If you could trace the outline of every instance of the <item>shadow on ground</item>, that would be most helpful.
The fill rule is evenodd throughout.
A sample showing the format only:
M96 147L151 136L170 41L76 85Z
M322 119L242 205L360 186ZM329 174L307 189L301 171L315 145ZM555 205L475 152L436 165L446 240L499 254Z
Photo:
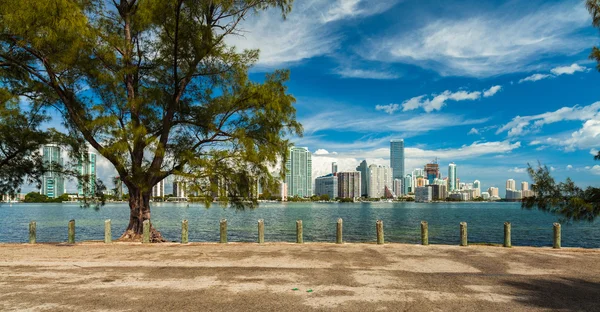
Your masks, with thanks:
M558 279L534 279L526 282L514 281L509 281L505 282L507 286L514 288L522 299L518 299L519 302L528 306L546 309L569 311L600 311L600 282L592 282L581 279L560 278Z

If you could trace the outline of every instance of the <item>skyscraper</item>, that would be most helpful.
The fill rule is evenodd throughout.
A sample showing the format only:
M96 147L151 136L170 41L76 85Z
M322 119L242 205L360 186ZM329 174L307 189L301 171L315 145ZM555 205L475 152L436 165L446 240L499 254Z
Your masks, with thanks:
M521 181L521 190L523 191L527 191L529 190L528 186L528 182L523 181L522 183Z
M356 169L356 170L360 172L361 178L361 196L366 197L368 196L368 187L369 173L368 166L366 160L363 160L360 164Z
M313 193L312 180L312 165L311 154L308 150L308 148L292 147L289 152L285 167L286 171L286 177L285 177L288 190L288 196L310 197Z
M336 176L332 173L325 176L315 178L315 195L321 196L322 195L328 195L330 199L334 199L338 197L338 176Z
M395 139L390 141L390 166L393 170L393 175L392 179L403 179L405 171L404 168L405 163L404 146L404 139Z
M78 196L93 197L95 194L96 170L96 154L91 152L81 154L81 157L78 162L78 172L80 176L78 183Z
M457 179L457 169L456 164L452 163L450 163L448 167L448 192L451 192L457 189L458 180Z
M164 186L165 180L163 179L155 185L152 189L152 197L158 197L163 198L165 194L164 193L165 188Z
M335 175L336 175L338 171L338 167L336 162L332 162L332 174Z
M361 197L361 173L357 171L358 172L341 172L337 173L338 181L338 197L343 198L356 198Z
M392 168L386 167L387 166L369 165L369 179L368 198L377 198L386 197L391 193L393 186L393 181L392 177L393 173Z
M185 198L187 197L186 186L186 182L182 179L177 179L173 181L173 196L177 198Z
M432 162L434 163L426 164L425 167L425 171L426 177L429 182L429 184L434 184L435 179L436 179L440 177L439 170L439 166L437 162Z
M63 194L64 194L64 177L59 171L62 169L63 161L61 153L62 151L61 147L55 144L51 144L43 146L43 162L48 171L42 178L42 188L40 193L51 198L57 198Z
M514 179L508 179L506 182L506 189L509 190L516 190L516 183Z

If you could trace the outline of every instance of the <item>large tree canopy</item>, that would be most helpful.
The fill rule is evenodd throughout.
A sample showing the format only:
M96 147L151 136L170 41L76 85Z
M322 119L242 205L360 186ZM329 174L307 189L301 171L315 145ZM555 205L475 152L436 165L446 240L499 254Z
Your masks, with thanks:
M270 186L276 181L269 169L286 156L289 143L285 138L287 134L301 134L301 127L295 118L294 98L288 94L285 84L289 77L289 71L277 71L267 75L261 83L249 80L247 71L258 60L258 50L240 51L226 44L226 37L242 34L239 23L250 14L266 14L265 9L278 8L283 17L291 10L291 0L4 0L0 5L0 77L2 85L15 95L27 95L35 104L52 106L61 112L72 137L82 138L113 165L123 183L129 189L130 223L122 238L139 239L143 221L150 219L151 187L172 174L188 178L190 188L202 193L217 190L236 201L252 200L250 195L257 181ZM154 240L161 240L160 233L152 228Z
M39 183L40 178L44 171L39 150L40 145L47 143L50 137L49 133L39 130L39 126L45 119L44 115L35 110L26 111L21 108L17 98L4 89L0 89L0 194L14 195L18 192L21 185L26 182L33 183Z

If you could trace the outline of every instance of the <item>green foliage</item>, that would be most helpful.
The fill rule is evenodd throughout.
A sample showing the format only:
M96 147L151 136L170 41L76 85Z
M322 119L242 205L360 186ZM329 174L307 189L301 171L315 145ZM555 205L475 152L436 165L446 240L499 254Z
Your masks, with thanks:
M57 198L49 198L48 196L41 194L37 192L31 192L27 194L26 195L24 201L26 203L61 203L65 201L69 201L69 197L68 194L64 194L60 196Z
M328 201L330 200L330 196L328 194L324 194L319 196L319 200L324 201Z
M600 213L600 189L591 187L583 190L575 185L573 181L567 178L566 182L556 183L549 170L546 166L538 165L537 169L528 164L528 172L533 182L532 188L536 195L522 199L522 207L528 209L534 208L559 215L567 221L581 221L579 220L593 221Z
M269 74L259 83L248 79L248 69L258 60L258 50L239 51L226 44L226 37L238 34L238 24L249 15L271 8L278 8L284 17L290 11L292 0L156 0L74 1L4 0L0 5L0 79L13 95L30 97L35 107L50 107L58 109L73 141L86 142L113 164L132 198L131 205L148 207L150 189L169 175L180 175L190 180L188 191L200 194L209 203L215 193L220 200L229 199L239 207L256 205L253 191L258 180L266 188L272 188L278 178L269 171L281 158L285 161L290 143L286 138L303 132L301 126L296 120L295 100L288 92L289 71L279 70ZM132 209L132 215L141 215Z
M8 194L13 195L18 192L21 185L26 182L40 184L40 178L44 171L39 150L40 145L48 142L50 135L46 132L39 130L39 126L46 118L36 110L24 110L20 107L19 102L17 97L6 90L0 88L0 194ZM0 63L0 73L3 67Z
M351 198L338 198L338 201L341 203L351 203L355 201Z

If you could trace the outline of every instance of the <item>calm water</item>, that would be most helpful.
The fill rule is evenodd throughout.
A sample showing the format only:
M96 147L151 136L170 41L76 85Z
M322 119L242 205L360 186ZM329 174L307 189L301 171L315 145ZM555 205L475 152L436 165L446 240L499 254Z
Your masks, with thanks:
M196 204L157 203L152 205L152 221L167 240L176 241L180 239L181 219L189 220L189 239L193 242L217 242L219 233L219 220L225 217L228 221L229 242L254 242L257 238L257 219L265 219L265 241L295 241L295 220L302 219L304 228L304 241L309 242L334 242L337 218L344 219L344 240L348 242L372 242L376 241L375 222L379 219L384 221L385 238L387 242L420 243L420 220L429 221L430 244L459 244L459 222L468 221L469 242L503 243L503 223L509 220L512 224L512 245L552 246L552 223L559 219L555 216L537 211L522 210L519 203L358 203L354 204L320 203L266 203L254 210L237 211L230 208L225 209L215 205L208 209ZM129 211L127 204L107 204L98 211L82 208L76 204L0 204L0 242L26 242L28 238L28 223L32 220L37 221L37 238L39 242L62 242L67 240L67 224L70 219L76 219L76 240L102 240L104 236L104 219L111 219L113 239L117 239L127 226ZM600 222L564 224L562 228L562 246L600 248Z

